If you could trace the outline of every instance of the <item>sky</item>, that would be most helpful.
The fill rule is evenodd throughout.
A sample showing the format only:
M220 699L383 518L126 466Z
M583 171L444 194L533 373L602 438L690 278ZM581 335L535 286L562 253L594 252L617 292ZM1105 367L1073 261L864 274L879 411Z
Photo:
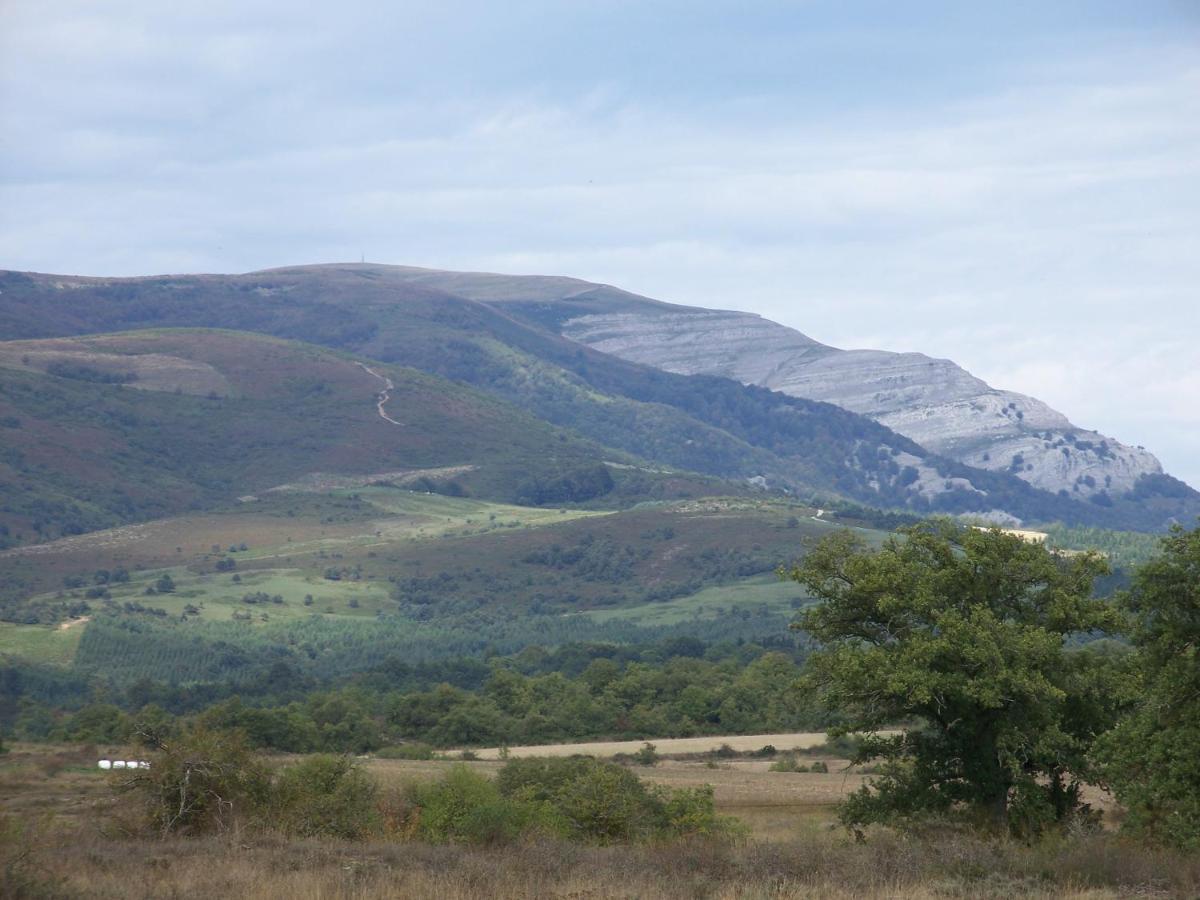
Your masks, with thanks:
M515 273L575 275L677 303L757 312L834 346L913 350L954 360L994 385L1040 397L1084 426L1155 451L1168 471L1200 487L1200 0L969 3L639 0L329 2L240 0L0 0L0 268L94 275L245 271L288 264L353 260Z

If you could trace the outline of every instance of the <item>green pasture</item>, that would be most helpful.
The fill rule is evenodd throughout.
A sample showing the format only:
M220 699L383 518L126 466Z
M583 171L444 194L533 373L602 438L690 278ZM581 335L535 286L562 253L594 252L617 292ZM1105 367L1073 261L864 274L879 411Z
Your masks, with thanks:
M0 621L0 657L11 656L42 663L67 666L72 662L81 637L87 625L81 622L63 630L60 626L24 625Z
M806 594L801 586L793 582L782 582L772 576L747 579L730 585L709 587L691 595L671 600L610 609L590 610L580 614L600 623L622 620L646 627L672 625L700 619L710 619L730 610L765 606L773 612L789 615L794 609L793 601L806 602Z
M305 618L315 614L361 617L372 617L382 610L393 607L387 585L370 581L329 580L316 573L307 573L298 569L264 569L225 573L194 574L183 567L138 572L127 584L109 584L111 599L118 604L135 602L149 608L163 609L172 617L182 616L189 605L199 611L188 615L206 621L230 621L236 611L249 613L254 621L261 621L264 613L272 621ZM145 594L163 573L171 576L176 588L173 592ZM243 597L258 593L282 597L282 602L246 603ZM312 595L313 601L309 606L304 603L306 595ZM97 609L103 604L103 600L90 601Z
M434 537L451 532L482 533L493 529L550 525L579 518L611 514L610 511L529 507L429 494L384 487L368 487L334 493L347 496L354 494L401 521L396 524L412 533Z
M238 558L249 560L260 560L324 550L334 552L367 549L391 543L435 539L444 537L480 534L501 530L552 526L580 518L610 515L611 511L527 507L417 492L386 487L364 487L330 492L330 496L357 497L379 510L379 519L365 523L362 533L349 536L329 537L291 542L281 546L252 546Z

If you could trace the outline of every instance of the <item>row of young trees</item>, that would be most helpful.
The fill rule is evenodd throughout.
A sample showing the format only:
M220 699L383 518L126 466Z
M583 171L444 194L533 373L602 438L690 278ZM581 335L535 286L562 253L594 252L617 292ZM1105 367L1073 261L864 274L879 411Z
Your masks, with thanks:
M1128 812L1127 826L1158 841L1200 848L1200 614L1200 531L1174 530L1163 542L1161 554L1135 572L1132 587L1113 602L1094 596L1093 583L1108 570L1099 554L1064 555L1006 533L935 521L907 528L877 551L869 550L849 532L831 536L787 574L824 601L805 610L797 624L822 644L809 659L803 681L827 709L845 717L839 730L877 733L900 722L914 723L900 735L865 740L857 761L877 763L880 775L843 805L842 817L850 827L964 813L1024 833L1036 833L1057 822L1096 819L1080 796L1085 783L1108 786Z

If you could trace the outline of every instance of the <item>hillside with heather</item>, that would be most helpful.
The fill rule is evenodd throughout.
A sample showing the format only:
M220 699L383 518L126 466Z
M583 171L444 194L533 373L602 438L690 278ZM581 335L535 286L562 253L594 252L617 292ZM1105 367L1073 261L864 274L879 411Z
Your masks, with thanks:
M497 283L488 276L448 275L395 267L349 265L302 267L236 276L170 276L135 279L97 279L8 273L0 277L4 299L0 321L13 337L44 339L122 328L215 327L300 340L358 354L363 366L374 360L410 367L480 389L580 438L655 466L747 482L809 498L842 499L917 512L969 513L1002 522L1063 522L1116 528L1159 529L1174 520L1186 521L1200 509L1200 494L1167 476L1148 472L1112 491L1045 491L1021 477L1024 468L1011 463L1000 471L974 467L938 454L866 417L835 406L712 375L679 375L613 357L561 336L558 325L597 304L619 310L664 307L621 292L561 279ZM1047 441L1060 457L1106 450L1073 434Z

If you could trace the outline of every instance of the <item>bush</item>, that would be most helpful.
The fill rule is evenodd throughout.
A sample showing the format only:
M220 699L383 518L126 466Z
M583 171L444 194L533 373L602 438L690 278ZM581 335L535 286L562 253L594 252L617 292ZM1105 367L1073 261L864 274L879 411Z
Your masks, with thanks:
M829 738L822 744L802 750L803 754L835 757L850 760L856 760L864 746L864 738L859 735L844 734Z
M409 789L407 799L412 809L412 830L423 839L436 843L459 842L488 844L511 840L517 837L529 822L528 810L501 795L497 785L482 775L462 765L457 765L439 782L412 785Z
M414 760L430 760L434 758L434 750L430 745L420 742L410 742L402 744L381 748L375 754L378 758L385 759Z
M789 772L793 773L810 771L807 767L799 763L795 753L787 753L771 764L768 771L779 772Z
M658 797L650 792L638 778L627 770L618 766L593 760L581 760L572 777L562 781L552 800L554 808L568 824L568 837L607 843L651 836L665 825L665 812Z
M665 788L648 786L632 773L620 766L586 757L578 756L565 758L519 759L508 762L498 775L496 783L501 795L518 801L530 809L530 821L570 839L604 843L692 834L714 834L731 829L730 820L716 816L711 787L671 791Z
M646 766L652 766L656 765L660 758L658 753L654 744L647 742L641 748L632 755L632 759L636 764Z
M271 824L288 834L307 837L322 836L350 839L361 838L378 830L380 822L377 804L378 786L346 756L321 755L309 758L284 770L278 778L271 793Z
M155 738L156 749L149 769L137 769L135 774L122 773L114 776L117 792L133 796L142 807L146 823L163 837L174 833L193 834L224 831L263 809L270 792L270 778L265 766L252 754L240 732L219 732L197 726L168 744Z

